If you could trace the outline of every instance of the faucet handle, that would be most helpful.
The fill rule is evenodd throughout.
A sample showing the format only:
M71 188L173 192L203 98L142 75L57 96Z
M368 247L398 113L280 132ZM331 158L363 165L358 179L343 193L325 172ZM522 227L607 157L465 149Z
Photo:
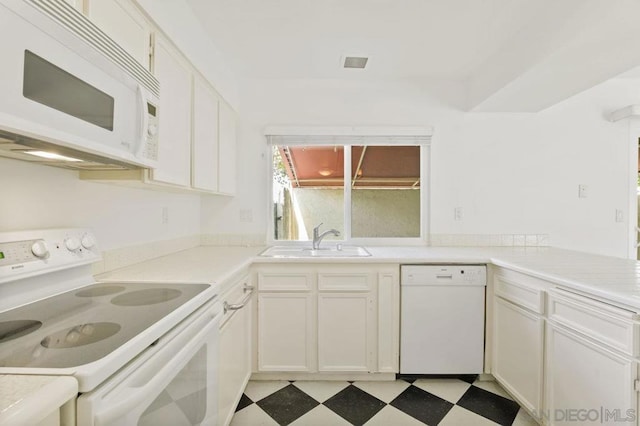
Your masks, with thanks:
M322 222L315 227L314 228L314 232L318 232L320 228L323 224L323 222Z

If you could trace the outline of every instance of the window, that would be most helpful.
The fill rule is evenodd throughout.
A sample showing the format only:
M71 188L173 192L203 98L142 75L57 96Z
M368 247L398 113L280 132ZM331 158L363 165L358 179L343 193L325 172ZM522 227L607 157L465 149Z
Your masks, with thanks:
M322 230L334 228L342 234L338 237L329 234L324 240L357 240L377 238L412 240L421 240L426 232L422 226L426 200L423 174L426 167L427 150L425 146L414 144L408 145L376 143L368 145L366 138L353 139L359 143L334 145L301 143L296 144L296 138L286 138L271 146L273 158L273 169L271 235L275 242L312 240L313 228L322 223Z

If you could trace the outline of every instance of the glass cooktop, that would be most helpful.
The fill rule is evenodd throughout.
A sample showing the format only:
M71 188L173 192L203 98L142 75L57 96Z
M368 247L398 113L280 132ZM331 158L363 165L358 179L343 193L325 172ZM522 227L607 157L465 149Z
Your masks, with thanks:
M70 291L4 312L0 313L0 367L66 368L83 365L101 359L150 327L208 288L208 284L99 283Z

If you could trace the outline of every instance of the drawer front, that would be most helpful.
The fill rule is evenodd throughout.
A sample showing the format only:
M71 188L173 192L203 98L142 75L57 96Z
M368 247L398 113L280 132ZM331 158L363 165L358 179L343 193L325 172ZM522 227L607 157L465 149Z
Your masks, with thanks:
M549 319L588 336L631 356L638 356L637 344L634 344L634 338L638 330L638 324L634 317L636 313L588 298L558 289L549 293Z
M284 273L280 272L276 273L262 272L258 272L258 289L261 291L284 291L288 292L297 291L310 291L312 288L312 274L295 272L289 273Z
M371 274L365 273L318 273L318 289L321 291L331 291L335 292L346 291L369 291L372 287L372 283Z
M544 303L545 291L541 288L536 287L530 284L526 284L516 279L498 274L494 279L494 293L504 299L514 304L525 308L533 312L540 314L544 314Z

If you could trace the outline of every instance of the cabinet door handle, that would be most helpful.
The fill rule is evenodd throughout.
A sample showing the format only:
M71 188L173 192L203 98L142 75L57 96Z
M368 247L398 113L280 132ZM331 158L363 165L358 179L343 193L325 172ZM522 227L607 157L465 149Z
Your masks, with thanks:
M237 310L242 309L251 298L254 290L254 287L245 284L243 288L244 292L248 293L239 304L229 304L226 300L223 304L223 309L225 314L230 310Z

